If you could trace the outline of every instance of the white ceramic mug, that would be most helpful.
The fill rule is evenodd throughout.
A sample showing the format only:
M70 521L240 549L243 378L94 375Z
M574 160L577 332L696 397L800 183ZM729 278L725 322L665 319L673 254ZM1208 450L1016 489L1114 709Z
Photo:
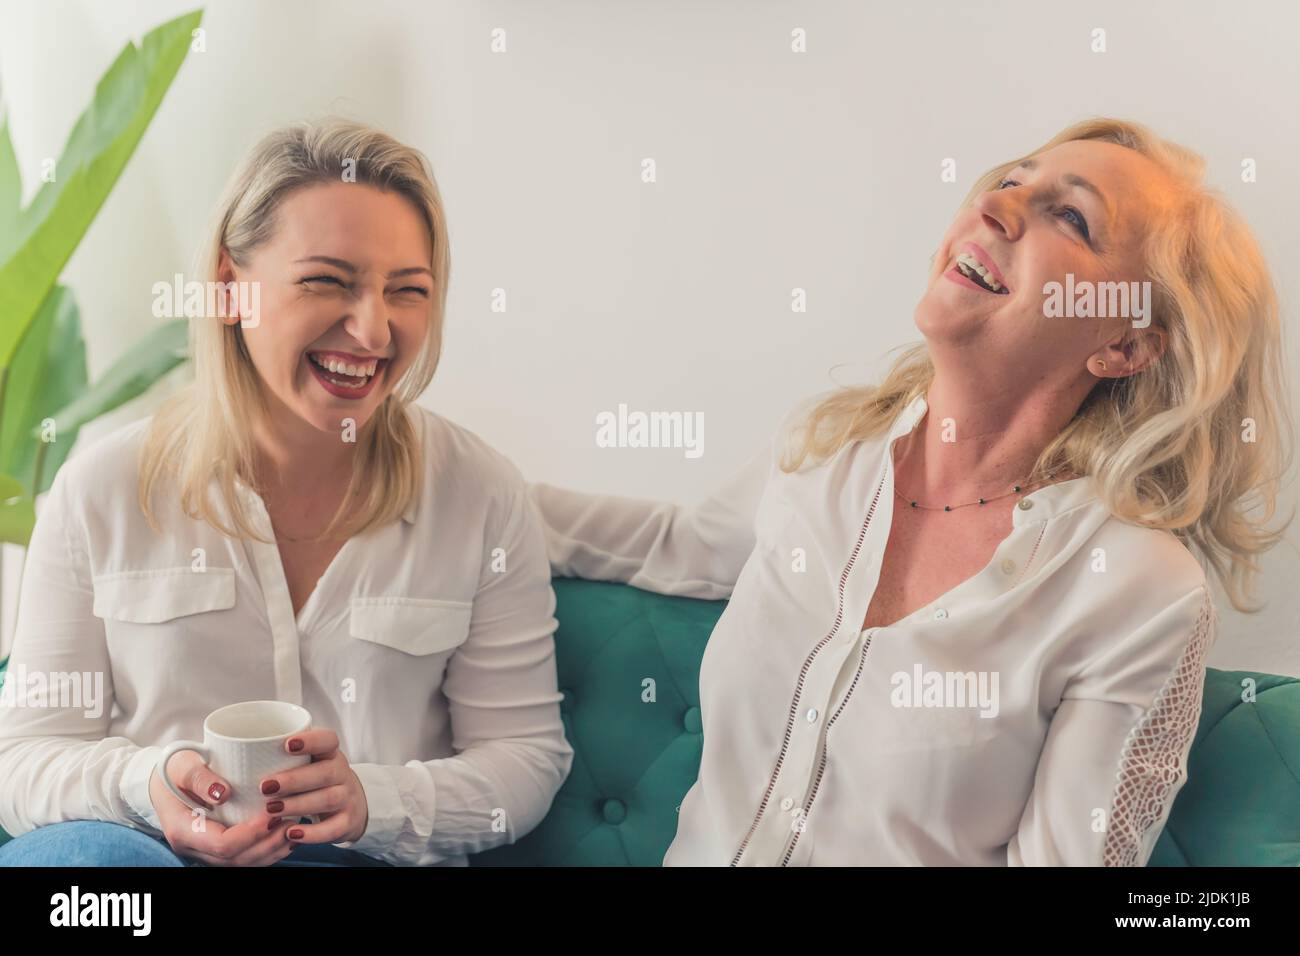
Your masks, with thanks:
M264 812L268 797L260 792L260 782L266 776L311 762L309 754L288 754L284 742L292 735L309 729L311 722L309 711L295 704L270 699L236 703L216 709L204 720L204 742L178 741L166 746L159 760L157 770L169 791L193 810L200 811L225 826L233 826L251 819ZM197 752L211 770L232 785L231 794L224 803L214 804L212 811L194 804L173 784L166 770L169 759L182 749Z

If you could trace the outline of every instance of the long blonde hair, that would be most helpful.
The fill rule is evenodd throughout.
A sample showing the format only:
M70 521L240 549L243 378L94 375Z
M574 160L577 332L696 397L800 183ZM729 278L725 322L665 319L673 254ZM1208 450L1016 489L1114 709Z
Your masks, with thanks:
M318 539L347 530L351 535L398 518L418 493L422 462L417 435L406 408L428 387L440 357L450 258L444 207L429 162L422 153L367 125L333 116L318 121L305 121L276 130L260 140L235 172L217 208L215 220L194 271L201 280L215 282L222 248L240 265L275 233L278 210L290 192L317 184L343 181L348 172L360 182L405 197L423 217L429 231L435 287L430 304L430 321L421 352L371 418L358 430L351 480L343 501ZM176 481L169 494L179 493L183 514L206 522L229 536L269 540L258 534L236 487L236 479L255 484L254 444L249 423L266 412L265 395L244 343L242 325L209 317L191 319L190 338L195 378L154 415L140 457L139 503L151 527L159 531L152 495L166 481ZM219 495L215 501L208 492L214 482Z
M975 182L961 207L966 208L1027 157L1067 142L1092 139L1130 148L1156 162L1184 187L1173 214L1151 221L1144 244L1152 290L1152 324L1168 333L1164 355L1134 376L1099 380L1066 427L1039 454L1031 480L1038 480L1061 468L1093 477L1099 496L1114 516L1131 523L1171 531L1210 566L1238 611L1257 612L1244 601L1260 568L1255 558L1281 540L1295 512L1275 531L1262 527L1276 512L1281 478L1292 468L1294 424L1290 406L1277 299L1269 269L1249 229L1218 193L1203 184L1204 161L1197 153L1158 137L1142 124L1095 117L1066 128L1038 150L989 170ZM781 465L786 472L830 457L848 443L886 433L902 409L927 392L935 373L925 342L905 349L878 385L840 389L819 402L795 431ZM1263 503L1260 520L1248 519L1247 512Z

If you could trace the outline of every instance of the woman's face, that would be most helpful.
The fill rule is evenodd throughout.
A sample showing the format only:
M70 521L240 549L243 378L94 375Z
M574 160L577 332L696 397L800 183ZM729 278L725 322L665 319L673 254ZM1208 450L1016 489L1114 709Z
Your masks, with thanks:
M1003 182L980 196L953 221L934 260L927 289L916 311L916 323L932 345L950 345L983 373L996 377L1002 368L1008 382L1029 375L1041 378L1058 369L1068 375L1089 375L1088 359L1121 338L1134 318L1047 317L1045 284L1054 282L1066 286L1068 273L1076 284L1144 280L1145 268L1141 247L1146 222L1162 214L1178 189L1163 170L1136 151L1110 143L1075 140L1034 155L1030 167L1020 166L1005 174ZM957 270L957 256L970 251L1002 277L1001 294L977 288ZM1110 369L1122 365L1123 350L1101 352Z
M321 431L338 434L348 418L360 429L418 356L427 333L435 294L428 229L413 203L400 195L360 183L337 182L300 188L280 203L274 236L256 249L244 267L235 266L223 250L219 275L223 282L236 280L261 283L259 323L241 329L276 420L286 411Z

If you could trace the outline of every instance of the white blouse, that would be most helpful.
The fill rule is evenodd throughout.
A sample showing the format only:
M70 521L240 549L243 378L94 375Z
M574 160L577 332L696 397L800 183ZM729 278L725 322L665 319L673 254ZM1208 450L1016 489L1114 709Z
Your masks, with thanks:
M893 625L859 630L877 583L893 516L893 440L912 431L928 410L924 396L904 408L885 438L849 444L826 463L786 475L777 465L783 431L731 484L695 508L586 494L536 484L529 488L546 524L550 557L555 574L626 582L654 592L730 601L709 640L699 672L704 745L698 778L685 797L665 865L1145 865L1181 786L1201 707L1204 660L1217 623L1200 562L1171 533L1127 524L1110 515L1083 477L1026 494L1013 511L1013 529L981 572Z
M514 841L538 825L569 770L573 754L562 729L554 654L555 606L542 532L518 470L476 436L426 409L411 406L426 463L419 498L399 520L347 540L296 617L276 544L229 539L205 523L183 516L177 499L160 512L166 535L152 533L137 505L137 454L148 420L117 430L67 460L44 501L27 556L13 650L0 711L0 825L15 837L40 825L71 819L111 820L162 836L147 786L163 745L178 739L202 739L205 715L227 703L274 698L307 707L315 726L334 730L367 795L370 822L360 840L336 843L395 864L466 866L466 855ZM239 485L261 532L273 540L266 509L256 492ZM69 688L47 702L44 686ZM80 689L57 673L83 675Z

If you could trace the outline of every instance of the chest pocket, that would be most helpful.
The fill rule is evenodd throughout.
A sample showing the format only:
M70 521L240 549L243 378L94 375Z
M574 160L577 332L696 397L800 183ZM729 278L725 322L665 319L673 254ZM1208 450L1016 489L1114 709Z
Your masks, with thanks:
M178 568L130 571L98 576L93 581L93 613L100 618L142 624L158 624L189 615L232 608L236 601L235 575L232 568L210 567L200 573L187 566Z
M453 650L467 640L472 612L472 602L400 597L352 598L350 610L349 633L353 638L392 648L409 655L426 655Z

